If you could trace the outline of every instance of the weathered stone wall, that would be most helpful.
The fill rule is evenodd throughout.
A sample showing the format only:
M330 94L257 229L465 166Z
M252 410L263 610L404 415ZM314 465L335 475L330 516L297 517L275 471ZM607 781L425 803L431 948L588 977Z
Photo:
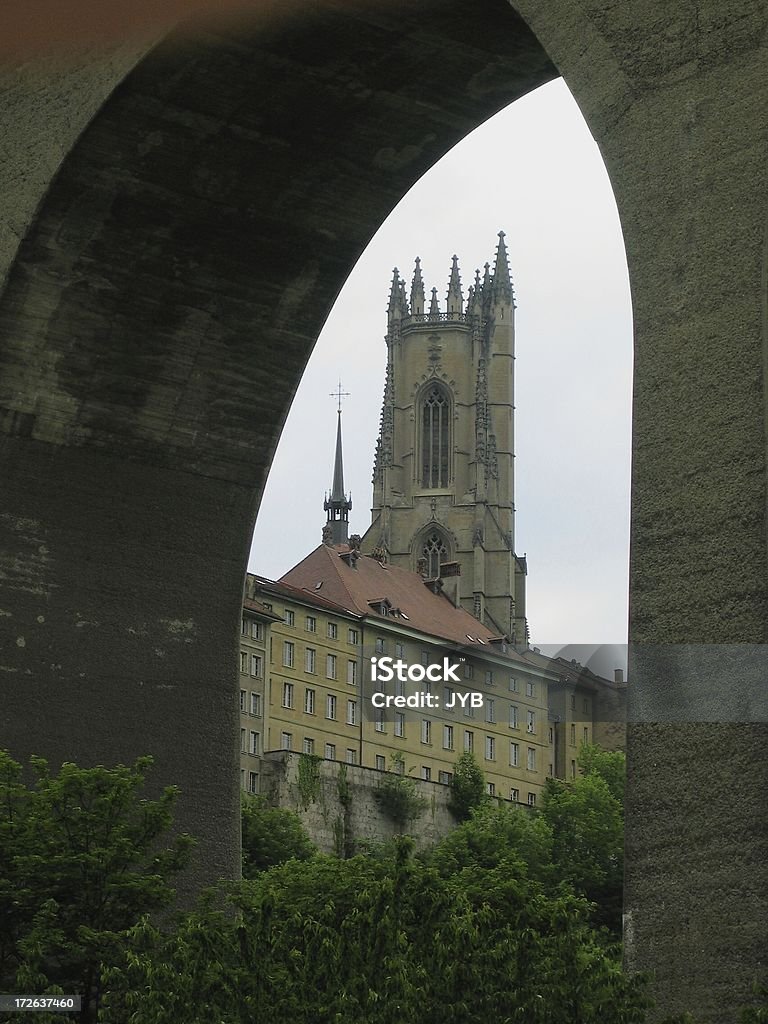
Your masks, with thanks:
M295 753L275 752L262 757L261 778L262 793L271 805L291 809L298 814L314 843L324 852L340 855L358 852L368 844L382 842L401 832L413 835L419 847L427 847L434 844L456 827L456 819L448 809L449 787L441 783L414 780L417 794L424 802L422 813L404 828L396 826L378 803L374 794L386 775L376 769L319 759L315 761L319 777L317 789L310 795L300 782L300 762L303 755Z

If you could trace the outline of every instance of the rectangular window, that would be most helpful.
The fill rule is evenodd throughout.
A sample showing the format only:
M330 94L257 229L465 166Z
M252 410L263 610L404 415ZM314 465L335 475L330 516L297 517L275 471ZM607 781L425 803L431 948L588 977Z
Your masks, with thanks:
M262 711L261 694L252 691L250 694L250 715L261 717Z
M383 654L385 650L385 643L384 639L379 637L375 641L375 654Z
M335 744L330 743L326 743L324 751L324 757L329 760L336 760L336 748Z
M519 744L515 742L510 742L510 766L516 767L519 766Z
M554 744L554 731L553 727L549 727L548 734L548 739L550 744Z
M570 724L570 746L576 746L576 728L575 724Z
M357 764L357 750L353 748L347 748L346 753L346 761L348 764L355 765Z
M254 755L260 754L260 734L255 731L250 731L249 752Z
M245 652L240 652L240 672L246 674L248 673L248 654Z
M469 730L464 730L464 751L467 752L472 753L474 749L474 736L473 732Z
M428 651L422 650L420 656L421 664L425 667L429 665L430 661L430 655Z
M535 712L528 709L527 714L527 724L526 729L528 734L535 734L536 729L535 716Z
M402 679L396 678L394 683L395 695L401 697L405 695L405 681Z
M526 681L526 696L531 698L535 697L535 684L531 681Z
M589 729L588 727L584 727L583 732L583 742L586 744L590 743L589 742Z
M583 712L586 714L590 713L589 712L589 700L584 698L583 703Z
M245 713L246 709L246 691L241 689L240 692L240 711Z
M347 685L357 685L357 662L352 660L347 660Z
M495 784L492 782L488 782L486 785L486 791L489 796L494 797L495 795Z
M328 654L326 660L326 676L330 679L337 679L337 655Z
M294 643L287 641L283 641L283 654L282 663L284 667L293 667L294 663Z
M427 766L422 766L421 773L421 778L426 781L431 781L431 767Z
M241 620L241 635L245 636L249 636L249 624L248 619L243 617Z
M283 683L282 706L286 708L294 708L294 684L285 682Z
M250 660L250 673L252 677L261 678L263 674L263 664L262 657L258 655L252 654Z
M519 802L519 789L514 787L510 791L510 797L511 801L515 802Z
M475 711L473 707L468 702L464 707L464 716L470 718L475 718Z
M451 772L445 771L438 771L438 781L443 784L450 784L452 780L453 776Z
M317 620L315 616L306 615L305 626L306 631L311 633L315 633L317 629Z
M510 692L518 692L518 683L516 677L510 676L509 684L509 688Z
M486 722L491 724L495 723L495 700L491 699L486 699L485 703L486 713Z
M287 732L281 732L281 749L290 751L292 748L292 734Z
M493 670L486 670L485 675L485 680L486 686L493 686Z
M285 609L284 619L285 625L292 627L295 623L295 616L293 611L289 609Z
M394 761L394 768L397 774L401 775L405 774L405 759L401 757Z
M473 679L473 665L469 662L465 662L464 667L464 679Z
M535 806L536 802L536 794L532 792L528 792L528 806Z
M517 705L511 704L509 710L509 727L515 729L519 728L519 710Z
M240 733L240 746L241 752L246 752L247 746L246 748L247 732L245 728L241 728Z
M405 715L400 712L395 712L394 729L394 735L401 738L405 737Z
M386 770L386 763L384 755L375 755L375 766L376 770L382 771Z
M527 769L531 771L536 771L536 749L529 747L527 750Z
M332 622L328 622L327 627L327 636L329 639L336 640L338 636L338 627L336 623Z
M431 743L431 720L427 719L423 719L421 722L421 742L427 744Z
M314 754L314 738L305 737L303 741L303 753L311 755Z
M571 695L570 700L570 707L572 711L576 711L576 697L575 695Z
M374 727L376 732L384 732L384 709L380 708L376 708L374 711Z
M349 628L348 631L348 643L352 645L358 645L359 641L358 629Z
M453 750L454 746L454 727L451 725L443 725L443 748L449 750Z
M335 720L337 717L337 696L328 693L326 700L326 718L330 720Z
M444 705L449 712L453 712L455 710L455 706L447 706L453 704L454 700L454 688L445 685L443 697Z
M254 619L251 623L251 639L259 641L263 641L264 630L263 623L257 622Z
M571 760L571 778L574 779L576 778L577 770L576 766L576 762L575 760Z
M404 646L402 642L395 642L395 657L400 659L404 658Z
M305 669L307 673L314 674L316 673L316 650L312 648L307 647L305 651Z
M253 794L258 793L258 773L251 771L248 774L248 791Z
M348 725L357 725L357 702L354 700L347 700L347 716L346 720Z
M547 773L549 778L553 777L553 764L549 763L548 767L548 771Z
M308 714L315 714L315 690L311 688L307 688L305 691L304 712Z

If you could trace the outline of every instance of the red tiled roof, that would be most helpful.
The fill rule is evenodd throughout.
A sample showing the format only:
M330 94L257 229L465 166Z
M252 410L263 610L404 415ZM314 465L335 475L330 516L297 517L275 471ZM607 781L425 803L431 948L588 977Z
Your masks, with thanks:
M360 554L354 568L341 555L349 552L347 545L321 545L282 577L280 582L314 594L319 582L324 597L360 614L398 622L420 632L491 653L500 654L500 648L490 642L501 639L461 607L456 608L445 594L437 594L428 588L420 575L394 566L383 564L370 556ZM370 605L386 600L404 615L402 619L392 616L380 616ZM509 646L506 655L520 661L525 660Z

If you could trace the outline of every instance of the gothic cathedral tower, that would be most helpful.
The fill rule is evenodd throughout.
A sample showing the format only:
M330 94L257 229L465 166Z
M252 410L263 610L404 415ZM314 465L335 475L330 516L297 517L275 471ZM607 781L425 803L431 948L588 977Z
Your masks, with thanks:
M465 305L456 255L452 262L445 312L440 309L435 288L427 310L420 261L417 257L408 303L404 282L395 268L388 307L387 366L381 423L374 468L372 523L363 540L363 550L434 579L459 575L458 597L462 606L492 629L521 645L527 642L525 603L525 561L514 552L514 299L504 235L501 231L492 275L488 263L482 280L478 270Z

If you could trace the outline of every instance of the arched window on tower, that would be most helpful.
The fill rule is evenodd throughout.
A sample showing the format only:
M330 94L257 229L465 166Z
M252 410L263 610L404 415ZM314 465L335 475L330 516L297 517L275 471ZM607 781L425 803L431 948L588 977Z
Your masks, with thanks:
M423 399L422 426L422 486L426 488L444 488L449 486L450 464L450 400L444 389L435 383L429 390Z
M442 562L448 561L448 553L442 537L439 532L435 530L429 533L425 539L423 550L423 556L426 560L427 564L427 579L437 579L440 575L440 567Z

